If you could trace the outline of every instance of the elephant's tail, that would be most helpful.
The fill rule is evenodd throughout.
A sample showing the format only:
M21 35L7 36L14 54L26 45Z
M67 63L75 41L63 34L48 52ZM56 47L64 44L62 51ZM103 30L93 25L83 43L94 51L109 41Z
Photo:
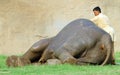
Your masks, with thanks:
M108 51L107 49L107 55L105 59L101 65L102 67L104 65L108 62L111 52L110 48Z
M112 44L113 44L110 36L103 36L102 40L103 38L104 40L104 46L106 47L107 53L105 54L107 54L105 59L101 65L102 66L108 63L108 62L110 58L113 46ZM103 43L103 40L102 41Z

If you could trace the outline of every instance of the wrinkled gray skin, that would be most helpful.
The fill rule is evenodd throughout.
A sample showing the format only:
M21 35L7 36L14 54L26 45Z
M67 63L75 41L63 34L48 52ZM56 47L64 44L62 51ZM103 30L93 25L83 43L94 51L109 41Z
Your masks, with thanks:
M79 19L75 20L70 23L65 27L54 37L41 40L35 43L22 57L25 58L29 59L32 62L38 61L42 63L44 63L49 59L56 58L62 61L62 63L67 63L80 65L93 64L102 65L109 64L113 64L114 57L111 55L113 55L112 52L114 52L113 49L113 44L111 38L109 34L98 27L92 22L86 19Z

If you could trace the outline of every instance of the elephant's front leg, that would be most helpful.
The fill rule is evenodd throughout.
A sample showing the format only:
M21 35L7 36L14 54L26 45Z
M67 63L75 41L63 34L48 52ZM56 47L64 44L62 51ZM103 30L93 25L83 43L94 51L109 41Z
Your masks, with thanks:
M70 54L67 52L63 52L65 53L60 54L59 58L63 63L76 64L77 60L76 58L75 58Z
M42 40L41 40L32 45L32 47L21 57L28 59L32 62L38 61L41 56L43 52L49 44L50 40L51 39L44 39Z
M55 51L55 56L59 58L62 62L63 63L76 64L77 60L77 59L72 56L64 47L60 48L59 49Z

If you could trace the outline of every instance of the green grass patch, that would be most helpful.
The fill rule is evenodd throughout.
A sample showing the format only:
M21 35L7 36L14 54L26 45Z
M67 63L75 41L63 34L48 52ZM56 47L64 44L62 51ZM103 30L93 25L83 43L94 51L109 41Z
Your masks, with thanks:
M98 66L89 66L91 65L87 66L83 66L71 65L67 64L61 65L44 65L38 66L32 65L21 67L12 68L8 68L5 63L5 61L7 57L2 55L0 55L0 75L120 75L120 64L119 66L120 60L120 54L118 51L115 55L116 59L116 63L119 65L114 65Z

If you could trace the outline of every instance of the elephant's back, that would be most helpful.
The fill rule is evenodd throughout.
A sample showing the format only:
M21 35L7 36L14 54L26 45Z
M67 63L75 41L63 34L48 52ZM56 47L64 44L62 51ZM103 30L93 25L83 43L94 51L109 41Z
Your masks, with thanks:
M66 26L53 38L52 37L52 41L51 41L49 46L47 47L50 48L51 48L55 50L62 46L66 41L68 39L72 37L73 37L74 34L78 34L76 35L79 36L79 37L84 39L85 41L84 37L88 37L92 39L95 39L101 37L102 35L106 33L106 32L101 29L94 24L94 23L89 20L85 19L79 19L75 20L70 23ZM74 37L76 37L75 35ZM96 37L93 37L94 36Z

